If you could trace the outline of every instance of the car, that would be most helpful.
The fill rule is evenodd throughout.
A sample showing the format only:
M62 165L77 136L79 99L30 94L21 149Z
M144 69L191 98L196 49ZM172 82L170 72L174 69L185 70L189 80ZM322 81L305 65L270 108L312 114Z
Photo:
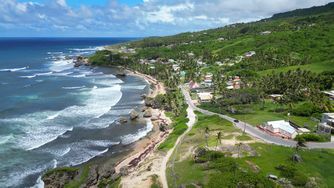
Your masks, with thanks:
M234 121L235 123L239 123L239 120L235 119Z

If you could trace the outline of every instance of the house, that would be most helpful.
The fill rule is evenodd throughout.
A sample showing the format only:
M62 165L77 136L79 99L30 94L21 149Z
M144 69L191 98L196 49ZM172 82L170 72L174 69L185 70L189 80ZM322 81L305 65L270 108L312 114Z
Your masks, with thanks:
M219 61L218 61L214 63L217 65L220 66L224 65L223 64L223 63Z
M248 51L250 52L246 52L244 55L244 57L249 58L257 54L256 53L255 51Z
M265 31L260 33L262 35L268 35L272 33L271 31Z
M282 99L283 95L279 94L273 94L269 95L269 98L274 101L280 101Z
M209 92L204 92L200 93L197 93L199 99L201 103L204 103L211 102L211 101L213 97L213 95Z
M232 85L228 86L227 85L226 89L231 90L233 90L234 89Z
M322 92L324 93L332 100L334 100L334 90L330 91L326 91Z
M235 76L232 82L233 86L233 89L240 89L241 87L241 80L239 76Z
M283 138L293 139L298 134L296 129L290 125L290 123L284 120L281 120L277 121L269 121L264 124L264 129L274 134Z
M150 59L152 60L149 60L150 65L151 64L154 64L158 61L154 59Z
M211 73L207 73L204 78L204 85L208 87L211 87L212 85L213 74Z
M189 57L194 57L196 55L192 52L191 52L187 54Z
M206 66L206 63L200 60L197 60L197 65L200 66Z
M334 128L334 113L324 113L322 116L321 123L326 124Z
M175 72L181 71L180 70L180 66L177 64L173 64L172 67Z
M197 82L191 81L190 80L189 85L190 90L194 90L200 88L200 86Z
M175 60L174 59L170 59L169 58L168 63L173 63L171 64L175 63Z

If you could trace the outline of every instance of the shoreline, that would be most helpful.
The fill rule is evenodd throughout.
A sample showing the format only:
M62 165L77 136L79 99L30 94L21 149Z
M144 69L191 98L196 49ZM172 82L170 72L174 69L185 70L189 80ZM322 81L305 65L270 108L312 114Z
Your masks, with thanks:
M153 121L151 120L153 125L153 129L148 134L137 141L133 143L132 149L134 150L127 155L123 157L123 159L116 163L115 166L116 173L121 173L121 169L125 167L130 171L137 166L152 152L156 149L156 147L166 139L170 132L168 131L162 133L159 129L160 122L167 125L171 124L171 120L165 115L163 110L157 109L153 109L153 117L159 117ZM143 74L135 71L126 70L126 74L128 75L140 77L148 82L150 86L150 91L147 97L153 98L160 94L165 94L165 89L162 83L158 81L154 78L148 75Z
M161 132L158 125L163 124L167 125L171 124L171 120L167 118L163 111L159 109L152 109L152 116L148 118L140 117L132 122L138 122L145 121L148 123L152 123L153 129L145 135L145 136L134 142L127 145L117 146L123 149L119 152L115 153L110 150L103 154L95 157L81 164L74 166L82 170L88 165L98 169L108 167L112 167L116 171L112 174L120 176L125 175L130 172L149 156L154 150L155 152L156 147L166 139L170 132L171 131ZM165 90L163 84L158 81L151 76L136 72L126 70L126 75L138 77L144 80L148 83L150 88L147 97L153 98L160 94L164 94ZM139 113L141 117L144 113L143 111ZM143 108L148 108L144 103ZM124 169L126 169L126 174L124 174ZM119 117L120 120L123 117ZM56 183L59 180L55 180ZM44 173L42 177L46 174Z

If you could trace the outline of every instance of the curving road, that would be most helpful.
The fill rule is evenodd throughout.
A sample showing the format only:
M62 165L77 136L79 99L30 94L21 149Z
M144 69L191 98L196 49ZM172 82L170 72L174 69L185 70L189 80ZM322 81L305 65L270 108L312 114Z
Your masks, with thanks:
M218 116L231 122L238 128L242 130L245 130L246 133L267 143L289 147L295 147L297 143L297 141L284 139L270 135L247 123L239 121L238 123L233 122L237 119L233 118L225 115L216 113L206 110L199 108L193 104L189 92L183 87L181 87L182 92L187 102L193 109L202 113L206 115L218 115ZM311 149L323 148L330 149L334 149L334 142L317 143L313 142L307 142L306 146Z

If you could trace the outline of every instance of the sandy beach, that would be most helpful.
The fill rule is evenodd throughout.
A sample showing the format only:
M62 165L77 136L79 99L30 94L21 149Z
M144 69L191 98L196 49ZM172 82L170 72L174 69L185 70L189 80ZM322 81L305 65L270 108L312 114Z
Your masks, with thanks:
M159 117L157 121L152 121L154 127L152 132L148 135L139 141L134 144L132 152L121 160L116 164L115 169L117 173L122 173L126 168L126 175L123 175L121 181L121 187L132 188L137 188L150 187L152 184L152 177L155 176L161 177L164 176L163 159L164 161L165 152L158 151L156 147L166 139L170 132L169 131L163 132L160 131L159 128L160 123L167 124L172 124L171 120L165 116L164 111L153 109L153 116ZM127 75L133 75L138 76L144 79L151 84L151 90L148 96L153 98L159 94L165 94L165 90L164 85L152 77L148 75L142 74L137 72L127 71Z

